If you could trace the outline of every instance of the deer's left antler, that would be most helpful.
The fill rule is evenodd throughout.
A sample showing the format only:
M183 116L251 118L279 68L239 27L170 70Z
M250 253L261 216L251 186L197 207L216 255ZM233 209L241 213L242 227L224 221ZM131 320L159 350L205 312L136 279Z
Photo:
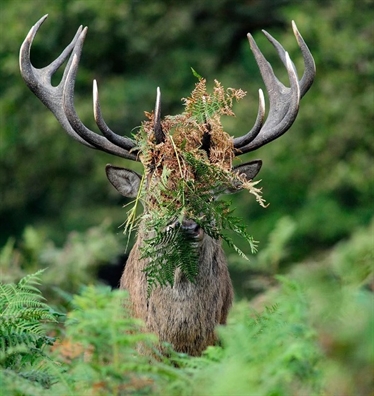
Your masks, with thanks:
M248 133L243 136L234 138L233 142L236 150L236 155L240 155L256 149L274 140L283 134L291 127L297 116L299 107L300 100L309 89L313 82L316 72L314 60L309 50L302 37L297 29L296 24L292 21L293 31L304 58L305 71L299 82L296 69L288 54L280 43L264 30L263 32L276 49L280 58L287 70L290 83L289 88L282 84L275 75L271 66L259 49L252 36L248 34L249 42L264 81L269 97L270 107L268 116L264 124L265 107L262 90L259 91L260 102L257 118L254 126Z

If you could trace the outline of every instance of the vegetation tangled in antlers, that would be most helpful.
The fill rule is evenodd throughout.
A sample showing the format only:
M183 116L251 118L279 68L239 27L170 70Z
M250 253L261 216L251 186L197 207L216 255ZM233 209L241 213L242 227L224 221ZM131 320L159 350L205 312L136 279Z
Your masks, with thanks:
M166 117L161 122L161 127L165 137L164 141L157 144L154 138L154 113L146 113L148 120L143 123L136 137L141 160L145 170L138 196L133 207L129 212L125 230L129 231L145 219L145 229L155 230L154 234L149 236L142 251L142 257L150 260L146 269L149 291L156 285L173 285L175 272L178 267L187 279L193 282L197 274L198 244L185 233L181 232L180 225L183 218L192 218L211 238L224 240L242 256L247 257L234 243L225 230L233 230L249 243L252 252L256 251L256 243L241 223L240 219L234 216L229 202L214 199L214 197L229 190L246 189L255 196L260 205L265 206L260 189L255 187L258 182L247 181L242 175L232 171L232 162L235 155L232 137L224 131L220 120L223 115L234 116L232 109L234 99L239 100L246 95L241 89L225 88L216 80L212 94L207 93L206 80L197 75L199 80L189 98L184 99L185 111L179 115ZM147 197L146 210L141 217L136 215L138 203Z

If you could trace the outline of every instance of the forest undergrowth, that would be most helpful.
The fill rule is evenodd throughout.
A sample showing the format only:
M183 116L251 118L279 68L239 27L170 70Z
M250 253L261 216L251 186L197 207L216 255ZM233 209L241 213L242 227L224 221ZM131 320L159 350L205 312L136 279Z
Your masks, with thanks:
M157 352L155 335L141 332L141 323L129 316L124 307L127 293L102 285L95 285L85 272L76 271L73 284L88 284L65 290L51 281L70 259L79 257L84 239L88 245L92 239L80 237L82 245L70 245L70 250L39 243L37 232L29 229L25 235L25 243L22 249L9 245L0 253L1 272L9 275L0 288L0 388L8 395L156 395L336 395L370 395L373 388L372 368L374 363L373 344L374 313L373 308L373 253L371 245L372 225L362 229L314 262L306 262L294 265L290 271L281 275L263 271L261 276L269 279L267 289L251 299L240 299L235 303L227 326L218 328L221 345L209 347L200 358L175 353L169 345L169 356L162 356ZM26 275L26 260L45 260L46 256L50 262L50 269ZM274 246L268 246L261 255L268 260L277 256ZM105 231L106 224L88 232L99 235ZM92 257L89 266L97 266L98 258ZM150 353L138 354L139 346ZM253 265L260 269L261 257ZM60 285L66 285L66 280L59 279ZM46 302L40 290L49 298Z

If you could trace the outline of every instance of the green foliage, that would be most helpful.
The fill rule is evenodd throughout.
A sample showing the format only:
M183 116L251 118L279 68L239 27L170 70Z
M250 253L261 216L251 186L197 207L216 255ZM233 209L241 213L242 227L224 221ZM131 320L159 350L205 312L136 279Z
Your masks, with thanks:
M14 240L10 238L5 246L0 251L0 268L3 283L17 282L23 277L38 270L40 267L49 269L43 275L44 283L43 292L56 303L65 305L67 296L78 292L82 285L91 283L97 279L98 269L104 264L108 266L106 270L111 271L111 265L118 256L122 249L119 239L114 233L109 222L104 222L100 225L89 229L85 232L71 232L62 247L57 246L54 242L47 238L42 230L29 226L24 231L22 240L16 245Z
M149 264L145 269L148 285L148 293L149 295L153 287L157 285L164 286L169 285L173 287L176 269L179 268L184 276L191 282L195 282L196 277L198 273L198 243L184 234L179 225L166 231L158 233L155 237L146 240L145 244L141 249L141 259L149 259Z
M84 232L74 232L70 233L63 247L58 247L50 241L44 245L43 249L39 251L39 262L51 269L46 274L46 281L63 289L77 292L82 285L90 282L96 278L96 274L99 267L104 264L109 264L123 251L119 239L115 234L110 222L105 221L98 226L93 227Z
M308 302L296 282L286 281L282 289L262 313L257 313L250 310L248 303L244 302L236 305L232 320L226 328L222 328L220 332L223 345L223 356L218 362L214 362L202 368L195 374L197 383L195 390L197 395L210 394L218 395L235 394L246 394L250 388L253 394L274 395L298 395L302 394L315 395L319 394L321 390L321 377L318 365L322 357L316 342L316 335L307 322ZM205 389L199 393L199 388ZM209 380L214 377L214 381Z
M373 263L374 249L372 242L373 228L373 221L369 226L358 230L348 240L341 242L324 257L318 260L311 260L300 266L294 268L292 275L306 291L307 299L312 302L309 312L310 324L316 331L319 345L324 355L324 360L321 369L326 394L343 394L366 395L371 393L374 385L372 373L372 368L374 364L374 346L373 339L374 313L373 309L374 299L374 267Z
M191 95L185 100L185 112L176 116L167 116L160 122L165 139L161 144L154 142L154 114L145 113L150 120L143 123L139 132L135 137L138 143L139 157L144 166L144 173L133 209L129 209L125 231L131 230L138 224L141 232L145 232L144 242L141 247L141 258L149 261L145 271L148 283L148 294L155 285L163 286L168 285L173 286L176 269L180 269L182 273L190 282L194 282L198 273L199 244L196 237L183 230L182 223L185 219L193 219L209 237L217 240L222 239L243 257L247 257L236 245L233 239L227 235L227 229L245 239L250 245L252 252L256 250L254 240L248 233L240 218L234 216L229 202L216 200L218 194L246 189L255 196L257 201L264 207L264 201L261 196L261 190L255 187L256 183L233 171L232 164L235 150L230 136L223 130L221 119L223 115L235 116L232 109L234 99L242 99L245 94L241 89L225 88L216 80L211 94L207 92L206 80L200 77ZM144 213L137 219L136 214L139 200L143 203ZM204 143L204 139L209 139L209 144Z
M20 356L19 360L5 358L1 363L7 362L11 367L0 370L0 384L10 396L23 395L37 396L46 394L95 395L120 394L149 395L160 394L174 396L247 394L249 388L253 394L287 396L348 395L367 396L373 388L372 368L374 363L374 345L372 335L374 320L373 303L373 249L371 242L374 222L368 227L358 230L350 239L340 243L328 254L316 261L301 263L282 276L277 275L268 291L249 301L243 300L234 305L227 325L219 328L220 346L209 347L201 357L191 357L171 351L168 357L160 356L156 349L157 341L153 335L142 333L140 321L128 317L126 292L120 291L111 292L109 288L89 286L73 298L72 305L60 339L55 343L53 352L49 351L47 343L39 346L40 352L36 352L37 345L26 344L24 349L13 353ZM23 280L20 285L5 285L7 299L23 302L22 293L13 291L20 287L37 296L27 299L38 305L40 295L34 287L37 274ZM36 329L35 320L44 319L43 306L39 316L25 316L23 329ZM290 229L290 219L286 219L277 226L274 236L283 228ZM37 337L46 336L45 332L35 331Z
M68 314L65 337L55 351L55 358L61 361L65 368L65 372L62 381L54 386L52 390L55 394L66 394L79 395L89 390L96 395L122 395L157 394L161 393L161 388L170 382L182 379L184 375L171 365L155 359L158 354L155 348L157 337L141 332L141 322L130 317L126 309L128 302L126 292L117 290L112 292L109 287L100 287L88 286L72 300L73 310ZM139 355L139 349L144 352Z
M274 277L285 264L289 262L292 238L297 228L296 223L289 215L278 220L268 237L266 245L261 247L258 254L254 255L249 262L233 254L228 256L233 282L236 286L236 295L238 299L245 298L249 298L265 291L275 283Z
M1 310L0 323L0 378L1 390L10 396L26 395L35 396L47 394L61 394L80 395L89 391L96 395L119 394L156 394L170 382L186 381L183 373L178 371L165 357L163 361L155 348L157 337L141 332L141 322L128 316L126 310L127 296L124 291L113 291L108 287L87 287L72 299L72 309L67 316L63 338L55 342L54 338L47 336L45 323L56 323L57 314L44 302L38 289L40 272L21 279L17 285L9 283L0 285L0 306ZM53 351L47 348L53 344ZM49 331L57 331L51 327Z
M280 264L289 254L289 248L287 245L294 234L297 227L295 221L291 217L287 216L278 220L268 239L267 246L262 250L258 256L258 261L261 268L265 271L271 272L276 275Z
M371 283L371 287L374 288L374 249L373 245L374 225L374 217L368 227L361 227L354 232L349 240L340 242L327 256L327 260L332 263L334 269L341 278L344 284L355 286L361 286Z
M189 153L183 153L183 160L191 166L199 184L192 180L180 179L175 189L165 188L167 179L160 183L159 192L153 190L152 194L160 194L156 197L157 207L149 210L144 214L145 222L144 228L155 231L156 236L146 239L142 251L142 258L150 258L150 263L146 269L147 278L150 290L155 284L164 285L173 285L175 269L179 267L187 279L193 282L197 276L198 242L181 231L180 223L184 217L193 218L206 234L215 239L222 239L242 257L247 258L245 254L238 248L226 231L231 230L244 239L251 246L252 253L256 251L256 243L248 233L240 218L233 215L233 211L230 207L230 202L215 199L211 191L217 192L232 188L233 181L230 173L196 158Z
M372 335L374 320L374 310L373 281L374 277L372 236L373 228L372 224L355 233L351 239L341 243L324 258L316 262L309 261L298 265L286 276L276 276L276 280L267 291L248 302L243 300L235 305L229 319L228 325L219 329L222 347L212 347L199 359L181 360L185 368L193 373L193 388L189 394L206 395L247 394L249 388L253 394L294 396L305 395L356 395L363 396L371 394L373 387L374 341Z
M15 388L25 388L27 383L32 389L49 388L55 380L48 364L49 359L45 352L45 347L54 344L54 338L47 335L45 324L56 322L58 314L45 303L37 287L40 283L41 270L36 273L22 278L17 284L9 283L0 285L0 379L3 383L2 390L11 392Z

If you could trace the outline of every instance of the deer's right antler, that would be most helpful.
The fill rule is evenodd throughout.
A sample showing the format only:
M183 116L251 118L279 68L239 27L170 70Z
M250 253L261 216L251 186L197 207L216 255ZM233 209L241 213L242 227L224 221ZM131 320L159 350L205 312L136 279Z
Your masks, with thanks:
M80 26L75 36L71 42L64 50L59 57L46 67L40 69L36 68L31 64L30 57L30 51L34 38L42 23L44 22L48 15L45 15L32 27L22 45L20 51L20 69L23 78L30 89L45 105L52 112L68 134L75 139L86 146L104 151L114 155L132 160L137 160L137 154L130 151L135 148L135 143L132 139L118 135L109 128L102 117L98 97L97 85L95 80L93 86L94 108L95 120L103 136L96 133L87 128L78 117L74 105L74 92L75 80L84 40L86 35L87 29ZM69 56L69 59L63 74L61 82L55 87L51 85L51 79L53 75Z

